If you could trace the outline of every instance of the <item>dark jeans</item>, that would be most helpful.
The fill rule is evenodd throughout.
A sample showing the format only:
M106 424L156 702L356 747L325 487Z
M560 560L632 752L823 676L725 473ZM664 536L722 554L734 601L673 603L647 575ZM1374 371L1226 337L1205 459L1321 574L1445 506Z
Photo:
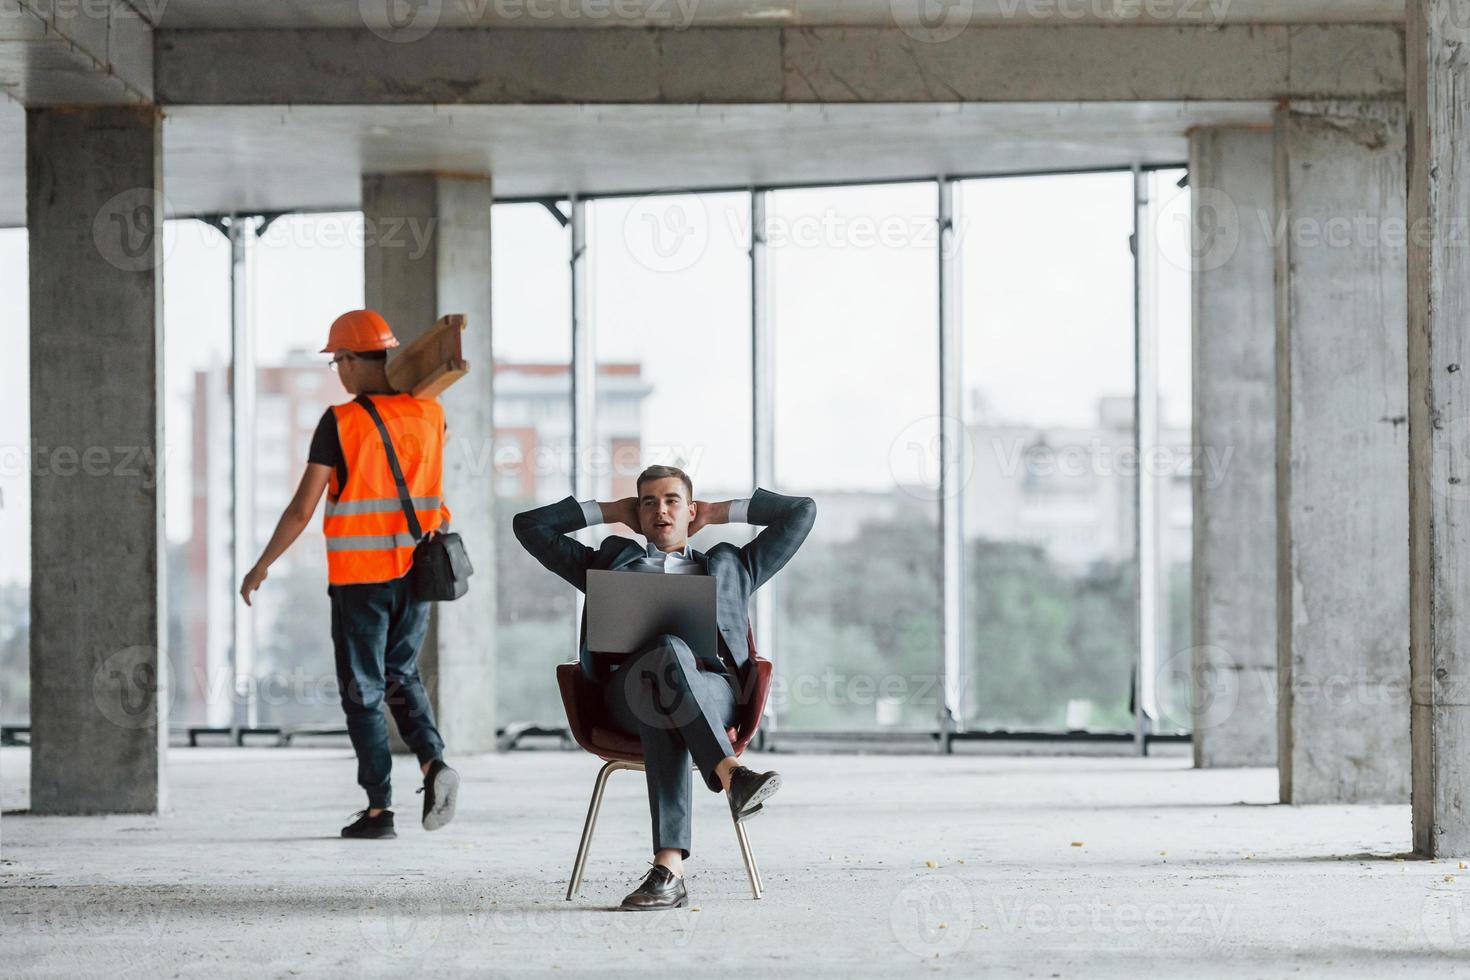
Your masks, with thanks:
M367 793L371 809L391 806L391 754L382 707L386 700L401 737L422 763L441 757L444 745L435 723L430 702L418 673L417 656L428 627L429 603L411 598L408 575L391 582L329 586L336 671L349 735L358 759L358 782Z
M734 754L725 729L736 717L737 687L728 673L699 670L690 647L676 635L663 634L613 672L603 686L604 706L611 725L640 737L644 753L646 782L652 822L654 851L677 847L687 859L692 837L692 798L691 755L710 790L721 790L715 768L724 757Z

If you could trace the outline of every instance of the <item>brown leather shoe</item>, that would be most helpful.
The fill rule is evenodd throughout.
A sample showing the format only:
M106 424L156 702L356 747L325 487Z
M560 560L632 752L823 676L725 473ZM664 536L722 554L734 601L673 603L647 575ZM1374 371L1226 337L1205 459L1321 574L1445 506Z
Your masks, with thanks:
M640 886L624 898L620 909L632 911L651 911L685 907L688 903L688 896L683 877L674 874L668 867L655 864L648 873Z

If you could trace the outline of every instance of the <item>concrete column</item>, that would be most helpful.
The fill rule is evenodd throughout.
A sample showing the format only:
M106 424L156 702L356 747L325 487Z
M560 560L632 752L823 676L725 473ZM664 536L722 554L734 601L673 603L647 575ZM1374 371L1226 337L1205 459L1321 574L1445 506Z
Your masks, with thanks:
M163 558L161 281L162 227L160 115L154 107L28 110L26 136L27 222L29 240L32 544L30 659L32 728L31 810L40 813L151 813L163 809L167 698L162 696L166 618Z
M1406 197L1404 109L1400 103L1292 103L1277 112L1277 482L1279 738L1281 800L1288 803L1405 802L1408 797L1408 581L1406 257L1404 243Z
M446 313L466 313L465 354L472 371L442 396L450 432L445 458L445 495L453 514L453 529L462 535L475 569L468 595L453 603L438 603L420 662L448 753L492 750L495 745L494 700L495 555L492 468L491 223L492 186L489 178L430 174L364 175L362 189L365 230L365 285L367 306L381 312L404 344L415 338ZM552 682L552 664L547 664L548 683Z
M1470 38L1470 1L1425 0L1410 3L1406 36L1409 74L1409 312L1411 621L1413 834L1415 852L1430 856L1470 856L1470 606L1470 425L1470 256L1470 125L1464 110L1470 103L1470 72L1463 56Z
M1190 162L1193 283L1193 441L1202 453L1192 480L1193 514L1192 598L1194 647L1193 751L1196 767L1273 766L1277 764L1277 723L1275 513L1275 385L1274 254L1269 222L1274 210L1274 135L1265 127L1220 127L1195 130L1190 137Z

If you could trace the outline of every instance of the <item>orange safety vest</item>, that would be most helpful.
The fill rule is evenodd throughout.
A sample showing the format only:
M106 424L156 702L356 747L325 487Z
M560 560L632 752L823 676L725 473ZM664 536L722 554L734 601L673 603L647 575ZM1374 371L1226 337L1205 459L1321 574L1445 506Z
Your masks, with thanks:
M332 407L347 471L346 486L340 486L336 467L330 477L323 529L326 541L329 583L336 585L384 582L403 577L411 567L414 545L379 430L366 409L355 401ZM407 394L370 396L390 434L423 533L448 526L450 512L443 502L442 475L445 413L437 400L421 400Z

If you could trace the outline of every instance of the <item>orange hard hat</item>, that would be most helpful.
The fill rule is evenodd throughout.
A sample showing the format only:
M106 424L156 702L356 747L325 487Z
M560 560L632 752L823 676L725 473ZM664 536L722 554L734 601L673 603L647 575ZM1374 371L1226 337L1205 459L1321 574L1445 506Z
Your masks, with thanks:
M327 346L322 349L321 353L333 353L340 351L362 352L389 349L399 345L385 319L374 310L352 310L335 319L330 328Z

